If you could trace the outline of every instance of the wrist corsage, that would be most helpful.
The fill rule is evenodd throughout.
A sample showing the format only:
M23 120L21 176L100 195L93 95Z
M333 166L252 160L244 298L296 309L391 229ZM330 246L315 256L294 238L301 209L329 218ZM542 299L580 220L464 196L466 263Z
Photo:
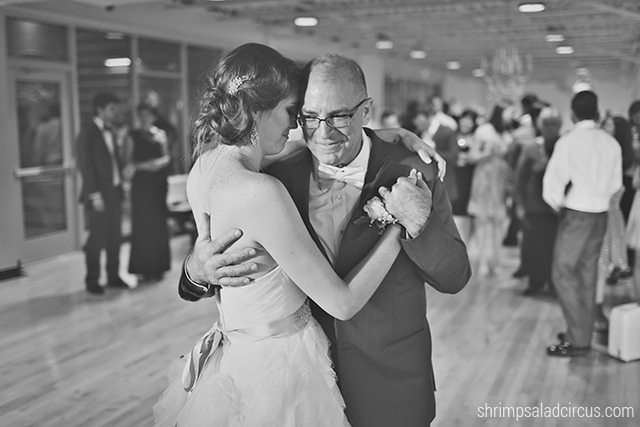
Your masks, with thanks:
M376 196L367 201L363 208L368 217L370 227L375 228L379 234L382 234L388 225L397 223L397 219L387 211L384 203L380 198Z

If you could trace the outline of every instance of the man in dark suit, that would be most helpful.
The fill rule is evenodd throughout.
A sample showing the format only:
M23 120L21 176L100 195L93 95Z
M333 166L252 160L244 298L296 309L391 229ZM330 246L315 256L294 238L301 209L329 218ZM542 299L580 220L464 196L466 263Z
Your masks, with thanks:
M107 286L118 288L129 288L119 275L119 255L121 235L122 200L123 196L122 181L122 161L116 134L112 129L113 123L118 113L119 100L113 95L108 93L99 93L93 99L94 118L83 126L77 139L78 155L82 179L82 187L80 201L84 203L89 236L84 247L87 272L85 282L87 291L92 294L100 295L105 292L98 282L100 274L100 252L106 248L107 258Z
M441 292L456 293L466 285L471 273L466 249L453 222L450 204L434 164L424 165L417 156L400 147L381 142L371 130L362 128L370 120L372 100L368 97L363 73L355 61L334 54L314 59L306 68L303 106L300 119L308 149L285 161L272 165L267 171L283 182L291 195L312 237L340 275L344 276L368 254L380 237L377 231L358 220L363 214L363 205L379 192L389 210L405 228L401 251L381 285L361 311L348 321L336 321L314 304L313 313L332 342L332 351L349 421L354 427L423 427L430 424L435 415L434 380L431 358L431 339L426 314L425 281ZM227 242L200 239L181 280L180 291L185 299L194 300L206 292L206 277L238 274L229 266L212 273L215 266L230 263L213 252ZM418 178L427 182L419 183L409 177L413 168L419 172ZM330 186L320 188L320 179L328 180ZM243 254L236 252L228 258L242 258Z

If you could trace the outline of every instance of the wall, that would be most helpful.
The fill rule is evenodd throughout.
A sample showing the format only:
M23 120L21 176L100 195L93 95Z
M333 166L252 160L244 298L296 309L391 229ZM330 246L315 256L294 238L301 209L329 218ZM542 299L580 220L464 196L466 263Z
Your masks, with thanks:
M15 227L22 222L20 207L20 198L17 185L6 185L2 183L14 183L16 178L12 174L18 163L18 150L10 135L3 132L0 149L0 194L0 272L17 266L21 250L21 227ZM3 36L3 41L0 45L0 75L6 76L7 67L6 46L4 42L5 27L5 20L2 11L0 11L0 32ZM1 124L9 123L11 106L6 102L0 102L0 129L9 129ZM9 79L3 77L0 81L0 100L9 100Z

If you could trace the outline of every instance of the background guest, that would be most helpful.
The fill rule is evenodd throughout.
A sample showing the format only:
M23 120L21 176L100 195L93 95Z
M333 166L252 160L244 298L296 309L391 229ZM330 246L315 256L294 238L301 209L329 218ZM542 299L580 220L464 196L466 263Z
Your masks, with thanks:
M471 190L473 175L475 167L475 160L471 155L472 149L476 144L476 140L474 134L477 129L477 120L478 114L473 110L467 109L462 112L459 119L458 134L458 140L459 152L457 165L455 165L456 178L458 191L456 200L452 201L452 209L454 217L462 238L468 244L470 241L473 231L473 219L468 212L468 206Z
M507 193L507 177L509 173L509 166L504 158L512 139L504 129L502 113L503 107L496 106L488 123L479 126L475 133L476 142L470 155L476 163L471 189L468 212L474 216L475 228L474 241L476 243L480 275L493 275L498 263L498 257L507 214L505 200Z
M521 251L524 257L522 261L528 274L529 280L528 285L523 293L526 297L553 291L551 280L551 268L554 242L557 230L557 216L553 209L542 198L543 178L548 161L552 154L556 142L559 138L562 125L562 118L558 111L546 107L539 115L539 127L542 135L536 139L535 143L524 147L517 167L516 176L515 194L517 211L523 228L523 235Z
M123 192L122 183L122 163L120 145L112 126L118 114L119 100L111 93L98 93L93 99L94 118L89 122L84 124L77 139L79 165L83 182L81 193L81 200L84 204L89 235L84 248L87 273L85 280L86 289L89 293L99 295L105 292L98 282L100 274L100 257L102 250L106 248L107 258L106 269L108 287L125 288L129 287L119 275L119 257L121 238L121 225Z
M170 256L166 198L167 192L167 175L170 159L168 155L167 136L165 132L154 125L157 116L155 108L146 104L140 104L137 109L140 127L131 131L132 150L131 155L131 161L135 171L132 181L131 194L131 248L129 264L129 272L141 276L144 281L156 281L161 279L164 272L170 269Z
M554 258L552 268L552 278L567 325L567 332L557 344L547 347L547 355L563 357L584 356L590 350L595 312L595 296L597 276L597 263L606 230L608 210L611 198L622 186L622 159L620 145L612 136L598 127L598 99L595 93L587 90L575 94L570 104L576 125L574 129L559 139L547 166L543 181L543 198L552 208L560 213L557 237L554 246Z

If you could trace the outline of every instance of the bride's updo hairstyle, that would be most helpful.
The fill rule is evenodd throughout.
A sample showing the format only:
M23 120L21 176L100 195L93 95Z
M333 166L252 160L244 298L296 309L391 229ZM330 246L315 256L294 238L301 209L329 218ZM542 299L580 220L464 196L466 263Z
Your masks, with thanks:
M193 135L195 145L194 156L198 155L221 144L238 146L249 144L251 132L254 128L254 114L274 109L280 102L292 95L297 97L300 83L300 70L294 62L268 46L249 42L223 55L219 61L213 75L207 76L207 84L200 101L200 110L194 122Z

